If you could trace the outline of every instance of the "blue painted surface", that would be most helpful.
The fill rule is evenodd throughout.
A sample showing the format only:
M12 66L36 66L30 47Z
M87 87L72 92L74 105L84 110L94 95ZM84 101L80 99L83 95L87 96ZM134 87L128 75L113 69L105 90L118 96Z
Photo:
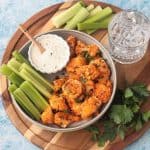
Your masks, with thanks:
M12 0L0 0L0 59L8 42L8 41L14 32L15 32L18 25L40 10L50 5L60 2L63 0ZM25 139L16 129L12 124L8 118L4 110L1 100L0 101L0 150L39 150L39 148L35 146ZM149 12L150 4L150 0L101 0L103 1L120 7L126 9L136 9L142 12L149 17L150 17L150 10ZM144 136L134 143L126 148L126 150L150 150L150 130L144 134Z

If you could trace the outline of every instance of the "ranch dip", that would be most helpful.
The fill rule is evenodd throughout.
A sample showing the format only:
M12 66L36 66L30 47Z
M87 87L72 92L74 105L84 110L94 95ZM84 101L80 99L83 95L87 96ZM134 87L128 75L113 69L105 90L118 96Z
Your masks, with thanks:
M53 34L44 34L46 35L41 35L41 36L36 38L36 40L42 45L45 50L42 54L39 49L33 44L29 47L28 56L29 54L29 60L31 63L31 65L41 72L46 73L55 73L60 70L64 67L65 67L67 63L69 60L70 54L70 50L68 45L66 41L61 37L57 35Z

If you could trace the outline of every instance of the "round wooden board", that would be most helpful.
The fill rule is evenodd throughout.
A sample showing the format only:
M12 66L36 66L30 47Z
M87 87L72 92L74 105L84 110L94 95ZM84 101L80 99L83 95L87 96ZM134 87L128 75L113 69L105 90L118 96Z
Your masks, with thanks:
M48 150L48 149L53 150L90 150L94 150L98 149L95 143L91 141L90 134L86 131L82 130L70 133L57 134L49 131L44 130L39 127L34 125L30 121L25 119L14 107L7 89L7 80L3 75L1 78L1 86L3 100L3 104L7 113L7 114L14 125L29 141L43 149ZM148 59L150 56L150 45L148 51L143 59L139 62L135 64L131 65L124 65L116 64L118 75L118 86L123 87L131 83L136 81L140 81L144 82L149 85L150 81L150 78L148 78L150 75L150 60ZM43 30L43 27L48 21L57 11L61 11L72 4L66 2L60 10L61 3L49 7L41 11L33 16L22 25L28 30L31 35L35 35ZM27 42L27 39L18 29L11 39L5 51L3 58L2 63L7 63L11 56L13 50L22 48L20 47ZM100 149L118 149L116 150L122 149L129 144L134 141L138 138L150 127L150 123L147 123L141 131L134 133L132 133L123 141L118 140L113 143L109 144ZM105 30L100 30L93 34L94 37L101 42L104 46L108 48L107 31ZM99 2L94 2L86 1L86 3L93 3L96 5L100 5L103 7L110 6L114 12L119 12L121 9L111 5L105 3ZM149 102L142 107L145 109L150 109L150 102Z

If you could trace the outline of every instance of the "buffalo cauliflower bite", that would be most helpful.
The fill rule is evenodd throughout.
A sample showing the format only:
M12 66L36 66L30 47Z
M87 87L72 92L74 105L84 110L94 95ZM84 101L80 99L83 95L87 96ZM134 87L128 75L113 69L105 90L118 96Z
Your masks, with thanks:
M105 84L106 85L108 81L108 77L106 76L102 77L101 76L98 80L97 79L98 83Z
M87 45L81 41L79 40L78 39L77 44L75 48L75 52L77 55L83 53L81 52L87 51Z
M99 47L93 44L87 46L87 50L88 54L92 57L95 57L100 51L99 52Z
M101 83L97 83L95 87L94 94L97 98L98 98L104 103L108 102L108 101L110 98L112 91L112 85L110 81L107 81L106 85Z
M72 112L76 115L80 116L81 114L81 103L77 103L75 99L68 97L66 97L67 102Z
M57 79L53 81L54 87L54 91L57 92L61 89L63 84L64 84L65 80L65 78L59 78L61 79Z
M101 105L102 104L100 100L94 96L90 97L84 101L81 105L81 118L85 119L89 117L95 113L96 113L99 108Z
M77 41L77 45L76 46L75 51L77 55L82 54L82 53L87 51L88 53L91 57L95 57L99 52L99 47L98 46L93 44L89 45L87 45L84 43L80 41Z
M102 103L101 100L94 96L92 96L88 98L83 101L85 102L77 103L75 99L67 98L67 101L69 105L71 110L75 115L80 116L81 116L82 119L85 119L96 113L97 111L100 107Z
M72 79L70 79L66 81L62 88L63 94L64 96L68 97L75 98L79 97L82 93L83 91L83 87L80 81Z
M100 73L100 77L105 77L105 78L109 79L110 75L110 70L107 64L104 59L100 58L98 58L96 59L91 61L90 64L92 64L96 66Z
M54 123L64 128L66 127L72 123L80 120L80 117L74 115L69 113L61 112L57 112L54 116Z
M75 68L79 67L86 64L86 62L85 58L81 56L77 56L77 57L72 58L69 62L66 67L67 72L69 73L70 72L74 72L75 70Z
M71 53L74 54L74 50L77 42L77 40L74 36L70 35L67 39L67 42L71 50Z
M51 108L57 111L64 111L68 110L68 107L66 103L64 98L62 96L52 95L50 99L49 98L49 102L51 106Z
M50 106L48 106L41 115L41 119L44 124L49 124L54 122L54 115Z
M91 65L86 65L76 68L76 72L75 73L80 77L82 77L88 80L95 80L98 76L99 78L99 70L94 66L96 65L89 64Z

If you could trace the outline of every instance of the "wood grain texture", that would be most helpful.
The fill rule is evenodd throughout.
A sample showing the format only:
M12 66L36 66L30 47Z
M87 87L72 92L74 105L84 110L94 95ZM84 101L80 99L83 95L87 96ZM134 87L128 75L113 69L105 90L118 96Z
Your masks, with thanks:
M44 130L41 128L33 124L28 120L21 115L14 107L7 89L7 81L5 77L1 76L0 78L2 95L3 97L3 103L6 111L10 119L16 128L29 140L34 144L45 150L105 150L120 150L128 145L133 142L146 132L146 130L150 127L150 123L145 124L145 125L140 131L136 132L132 132L126 137L124 141L117 140L112 143L107 142L105 146L101 148L97 147L97 144L92 141L90 133L84 130L68 133L56 133ZM121 65L117 63L116 64L118 79L118 87L122 88L131 83L136 82L143 82L150 85L150 47L149 45L148 51L143 59L137 63L132 65ZM51 19L54 14L62 12L66 8L70 7L73 2L62 4L57 4L47 8L41 11L32 17L22 25L27 29L29 33L33 36L42 32L46 32L54 28L50 19ZM11 39L5 51L3 58L2 63L7 63L11 56L13 49L20 49L28 40L18 29L14 35ZM95 37L99 41L107 48L109 48L107 30L99 30L91 36ZM92 3L95 5L100 5L103 7L110 6L114 12L119 12L121 9L114 6L99 2L85 0L86 4ZM150 110L150 101L143 105L143 110Z

